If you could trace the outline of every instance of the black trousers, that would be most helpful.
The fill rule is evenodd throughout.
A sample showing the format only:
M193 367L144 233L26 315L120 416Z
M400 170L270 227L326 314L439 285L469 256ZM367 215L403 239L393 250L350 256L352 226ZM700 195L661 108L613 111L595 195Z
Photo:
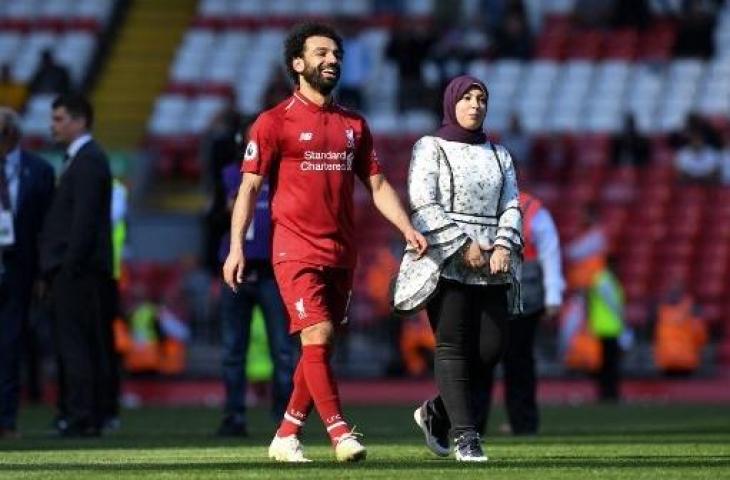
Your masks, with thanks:
M105 343L105 359L107 363L106 370L109 374L102 378L103 383L102 388L102 419L117 417L119 413L119 401L121 385L121 377L119 357L115 349L113 323L119 312L119 294L117 281L109 277L100 287L100 306L102 317L101 327L102 337Z
M435 376L440 396L432 401L432 405L438 416L446 415L451 424L450 435L455 438L468 431L476 431L481 404L478 400L484 398L489 374L501 357L506 343L507 305L507 286L473 286L442 279L437 295L427 305L428 317L436 336L435 367Z
M534 351L535 332L543 312L539 311L533 314L514 317L509 322L509 330L508 343L502 362L505 392L505 404L512 433L526 435L537 433L539 426L539 415L536 398L536 379ZM485 412L480 426L482 432L486 431L486 425L491 404L491 395L494 377L494 369L488 374L488 384L487 397L485 401Z
M602 350L602 365L597 375L599 399L606 402L614 402L619 400L620 396L619 386L620 378L620 350L617 338L601 338Z
M51 279L51 298L54 321L54 341L59 361L60 396L59 402L71 428L79 429L100 428L103 415L103 387L109 384L109 354L102 324L105 320L101 306L102 293L107 277L100 274L89 272L74 274L61 270Z
M20 399L20 371L23 342L23 332L27 319L30 295L27 288L20 287L17 281L6 281L0 287L0 429L15 430Z

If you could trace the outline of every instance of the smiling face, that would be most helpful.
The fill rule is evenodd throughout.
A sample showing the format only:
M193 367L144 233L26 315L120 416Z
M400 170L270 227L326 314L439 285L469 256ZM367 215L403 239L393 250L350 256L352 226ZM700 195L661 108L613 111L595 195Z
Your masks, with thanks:
M487 97L485 93L481 88L474 86L468 90L456 104L455 109L455 114L457 121L462 128L474 131L480 129L483 123L487 109Z
M292 62L293 69L300 74L300 81L304 80L315 90L327 96L336 86L340 76L342 53L334 40L323 36L313 36L306 39L303 51L303 56L294 58Z

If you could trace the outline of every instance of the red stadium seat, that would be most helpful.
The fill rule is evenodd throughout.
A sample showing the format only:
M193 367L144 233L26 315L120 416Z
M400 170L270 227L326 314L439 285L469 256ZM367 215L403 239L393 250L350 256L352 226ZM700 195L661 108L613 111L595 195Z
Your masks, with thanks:
M693 290L698 299L703 301L716 300L721 300L725 291L726 282L724 277L720 277L714 278L706 277L700 282L694 282Z
M641 35L639 42L639 57L645 60L651 60L655 61L666 60L670 58L674 44L676 35L676 29L673 21L660 21L655 23Z
M706 323L710 330L714 330L721 326L725 316L725 310L724 305L720 302L700 302L701 317Z
M541 59L559 61L563 60L565 56L565 48L568 42L568 37L561 34L544 34L540 36L535 53L535 57Z
M600 30L587 30L583 31L575 31L571 32L571 37L566 54L568 58L574 59L597 60L600 56L604 40L604 36Z
M637 31L632 29L622 29L617 31L607 32L604 45L603 57L607 59L624 60L630 61L636 57L638 44L638 40L639 36Z
M626 321L628 325L636 329L642 329L648 324L650 312L648 305L645 299L632 301L627 304L626 309Z

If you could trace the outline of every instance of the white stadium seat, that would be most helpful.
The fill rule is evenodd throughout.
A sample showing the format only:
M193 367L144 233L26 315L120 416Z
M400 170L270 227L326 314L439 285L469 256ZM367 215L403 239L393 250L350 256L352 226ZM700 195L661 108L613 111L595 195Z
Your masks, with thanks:
M156 135L170 135L183 133L185 122L187 118L189 110L189 101L183 95L174 95L166 94L159 97L156 102L153 111L148 127L149 131Z
M31 97L26 106L26 110L22 120L24 134L34 136L49 138L50 136L51 105L55 95L45 95L35 95Z

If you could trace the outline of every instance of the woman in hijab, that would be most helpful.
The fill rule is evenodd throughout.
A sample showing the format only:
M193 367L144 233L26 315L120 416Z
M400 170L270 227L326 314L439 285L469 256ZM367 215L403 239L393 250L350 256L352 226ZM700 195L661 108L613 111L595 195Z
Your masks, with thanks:
M408 185L413 225L428 238L429 250L422 258L408 250L404 255L395 286L393 302L395 311L410 313L425 307L436 338L435 376L440 395L426 402L413 413L416 422L425 434L428 447L439 456L449 455L449 441L453 440L455 458L460 461L486 461L477 427L488 374L498 361L504 348L508 315L520 312L519 277L522 244L521 219L515 170L510 155L505 148L488 141L482 127L487 110L488 90L482 82L472 76L460 76L450 82L444 93L442 126L433 135L421 138L413 148Z

